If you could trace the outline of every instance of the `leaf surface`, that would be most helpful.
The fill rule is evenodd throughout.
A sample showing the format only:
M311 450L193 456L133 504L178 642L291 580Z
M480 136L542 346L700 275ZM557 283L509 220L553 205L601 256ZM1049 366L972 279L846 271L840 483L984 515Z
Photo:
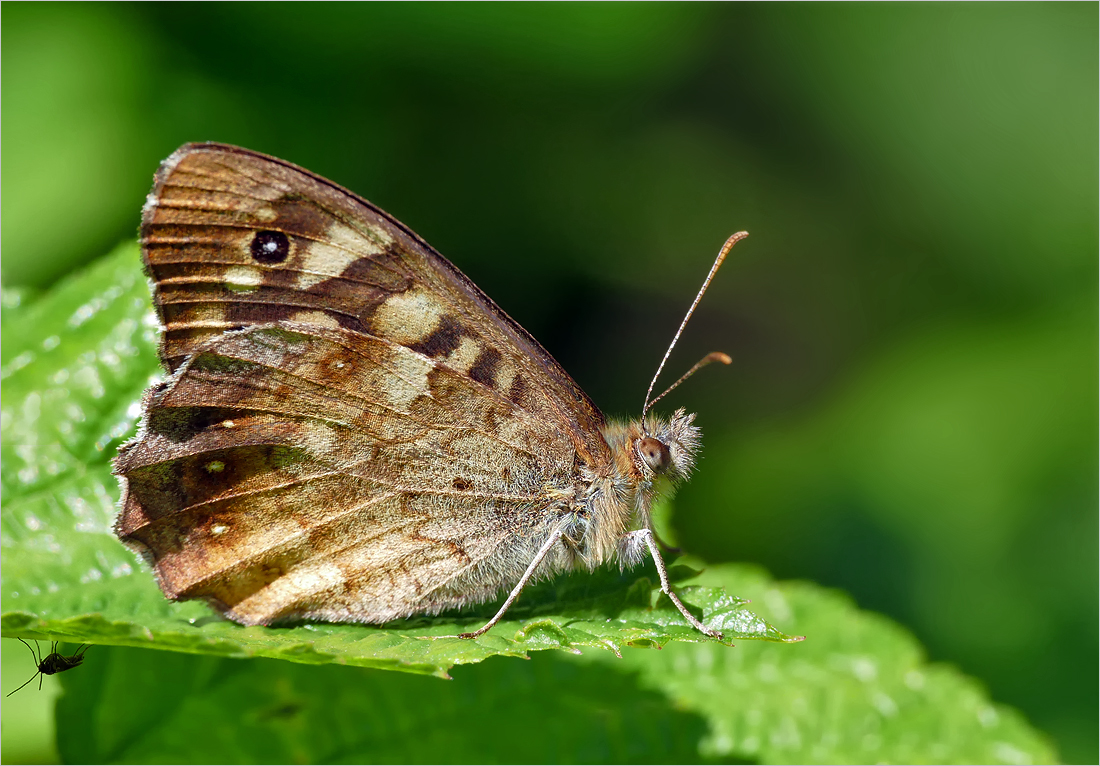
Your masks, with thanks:
M948 665L928 662L922 647L908 631L882 615L858 609L847 594L805 582L776 582L758 568L739 564L709 567L698 580L751 597L753 608L768 618L807 635L806 641L795 649L754 642L742 642L734 650L703 645L669 645L663 652L629 653L613 665L638 673L641 688L666 693L679 709L699 714L709 722L711 729L700 745L701 756L709 760L746 760L770 763L1056 763L1059 757L1047 738L1031 726L1017 710L993 702L981 684ZM577 660L603 665L600 655L590 653Z
M539 653L526 662L492 660L476 667L456 668L453 682L373 670L168 653L109 647L93 650L83 667L59 677L65 691L58 708L59 749L68 762L347 762L458 763L553 762L966 763L1046 763L1058 761L1048 741L1011 708L991 702L979 684L946 665L928 664L919 645L906 631L879 615L858 610L845 595L807 583L777 583L749 565L710 567L700 579L751 594L760 611L811 634L798 648L749 641L732 648L710 643L670 643L661 651L559 653Z

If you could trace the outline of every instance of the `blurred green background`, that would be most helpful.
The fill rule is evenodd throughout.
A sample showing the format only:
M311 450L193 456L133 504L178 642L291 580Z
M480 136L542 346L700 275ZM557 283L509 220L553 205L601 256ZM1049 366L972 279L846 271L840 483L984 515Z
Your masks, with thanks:
M132 235L156 164L184 141L223 140L285 158L345 185L397 216L457 264L545 345L609 414L637 415L648 379L722 240L737 229L750 231L712 287L671 362L669 380L709 350L729 351L734 367L707 370L667 401L698 412L706 444L697 477L678 495L675 529L683 547L712 561L759 561L780 578L806 578L846 589L861 603L909 625L932 655L984 680L997 700L1016 705L1053 737L1066 761L1098 761L1097 361L1097 4L965 4L176 5L4 4L2 30L3 286L43 289ZM27 695L19 708L48 703Z

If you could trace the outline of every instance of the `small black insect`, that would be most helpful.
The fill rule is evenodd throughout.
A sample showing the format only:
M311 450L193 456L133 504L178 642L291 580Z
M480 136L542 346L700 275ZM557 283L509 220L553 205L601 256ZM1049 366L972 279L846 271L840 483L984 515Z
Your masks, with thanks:
M35 677L50 675L72 669L82 664L86 652L90 645L81 644L78 648L76 653L70 656L65 656L57 652L57 641L53 642L50 654L40 659L39 655L27 642L20 638L18 640L30 649L38 671L25 683L6 696L10 696L20 690L33 681ZM42 682L40 677L40 691ZM36 648L38 643L36 639Z

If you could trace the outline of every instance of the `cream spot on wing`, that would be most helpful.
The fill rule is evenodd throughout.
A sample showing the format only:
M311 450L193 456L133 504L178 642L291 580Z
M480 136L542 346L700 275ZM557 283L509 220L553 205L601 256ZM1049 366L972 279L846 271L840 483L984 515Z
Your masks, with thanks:
M310 425L304 439L306 449L313 454L320 456L330 454L338 447L339 439L336 429L322 424L315 420Z
M436 329L445 311L432 295L417 289L390 295L378 308L371 319L371 324L384 337L396 343L403 345L413 344L426 338Z
M321 326L335 329L339 329L340 325L336 318L324 311L300 311L293 315L292 320L295 321L317 326Z
M364 226L362 231L342 223L334 223L326 234L326 238L338 246L357 251L366 251L372 253L381 252L383 248L392 243L394 239L387 232L378 227Z
M252 212L257 221L263 223L269 223L274 221L278 216L277 212L272 207L266 206L257 206Z
M204 464L204 469L209 473L221 473L225 468L225 462L218 460L214 460Z
M229 530L228 526L224 524L216 524L211 527L211 534L217 536L224 534Z
M299 250L296 266L300 269L297 281L297 287L305 289L340 274L359 257L356 253L321 242L313 242Z
M396 373L396 378L392 375L388 376L384 385L378 387L388 406L400 412L407 412L412 402L419 396L429 393L428 376L436 364L404 349L395 349L389 364Z
M259 288L263 280L263 274L259 269L242 265L235 265L227 268L224 277L229 290L236 292L252 292Z
M495 389L505 394L509 391L514 380L516 373L516 369L503 358L496 368L495 377Z
M463 336L456 350L446 357L445 362L448 366L463 373L467 373L474 363L481 350L481 343L471 337Z
M345 577L340 567L334 564L325 562L319 562L311 565L295 567L282 578L278 579L271 585L276 588L285 588L290 593L317 593L342 586L345 581Z
M222 305L206 303L198 303L189 305L186 321L176 321L171 324L178 326L215 326L225 323L225 312Z
M310 596L330 591L337 593L342 592L346 579L341 569L335 563L319 562L296 566L282 576L277 578L268 585L237 604L233 609L234 613L254 618L271 619L280 609L305 599Z
M171 322L171 329L175 330L184 329L199 329L203 328L223 330L231 326L221 317L214 319L204 319L193 321L175 321Z
M301 289L306 289L322 281L342 274L349 265L362 258L383 253L383 248L370 239L341 224L333 224L325 233L325 242L314 241L300 250L296 266L301 270L296 285Z

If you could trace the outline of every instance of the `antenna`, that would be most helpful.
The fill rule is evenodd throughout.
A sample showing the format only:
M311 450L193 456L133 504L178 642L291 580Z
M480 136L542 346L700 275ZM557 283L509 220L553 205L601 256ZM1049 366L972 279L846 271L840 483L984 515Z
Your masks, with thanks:
M731 364L732 360L730 356L722 352L711 352L698 362L675 382L659 395L649 402L649 408L652 408L656 403L704 366L717 361L727 365Z
M642 414L641 423L643 433L648 434L645 422L645 418L651 406L659 399L663 397L700 368L714 361L721 361L729 365L731 360L727 355L717 352L708 355L654 400L650 400L654 386L679 338L716 273L735 244L748 236L748 232L742 231L730 236L722 247L703 284L696 296L664 355L648 388Z

